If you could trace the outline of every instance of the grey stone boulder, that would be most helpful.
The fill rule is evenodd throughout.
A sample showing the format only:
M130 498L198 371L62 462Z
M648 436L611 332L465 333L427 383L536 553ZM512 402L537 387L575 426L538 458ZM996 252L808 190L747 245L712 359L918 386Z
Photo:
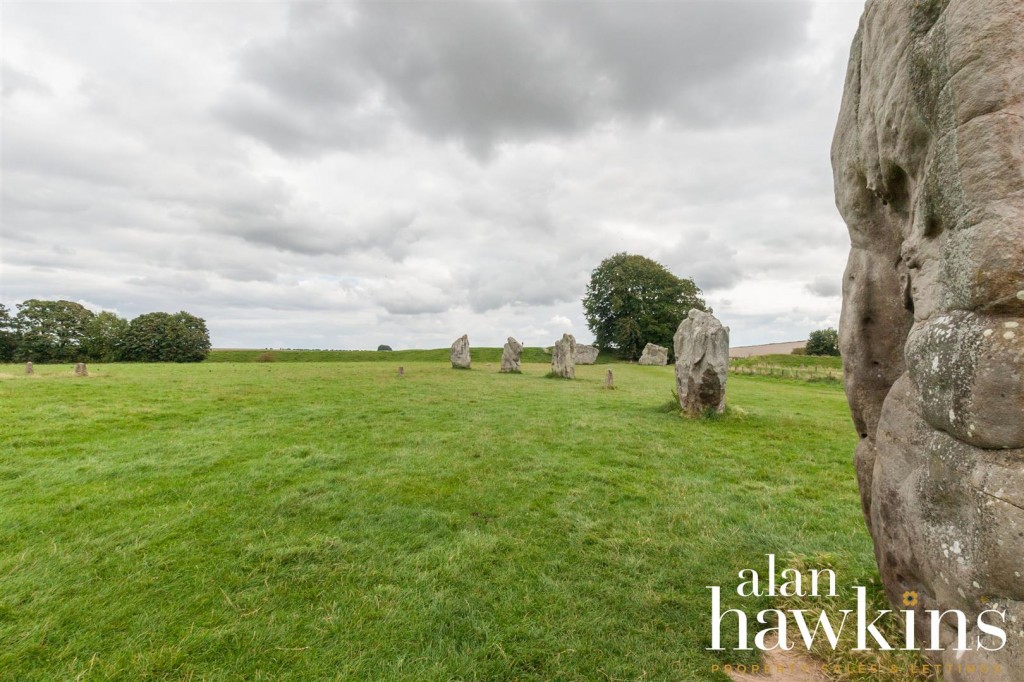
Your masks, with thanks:
M30 375L34 374L34 367L33 363L30 361L26 363L25 368L25 373L26 375Z
M565 333L560 340L556 341L554 348L553 346L551 371L554 376L570 379L575 379L575 351L576 343L574 338L571 334Z
M74 375L78 377L88 377L88 372L86 364L80 362L75 365L74 371Z
M638 362L639 365L658 366L663 366L668 364L668 349L664 347L651 343L647 343Z
M974 630L968 633L969 650L924 651L936 661L950 664L943 678L950 682L975 678L965 666L998 665L1003 675L987 675L988 680L1019 680L1024 668L1024 568L1024 378L1024 4L1013 0L917 2L868 1L854 40L832 150L836 202L850 233L851 248L844 278L840 338L848 402L860 439L854 458L862 505L885 590L892 604L901 609L903 592L917 592L920 628L925 628L927 609L963 611L972 627L981 608L1004 609L1007 641L998 651L977 650ZM956 630L943 620L942 642L951 642Z
M521 371L520 360L520 356L524 345L512 337L508 337L507 341L504 345L501 360L500 372L507 373L518 373Z
M575 364L584 365L591 365L595 364L599 354L599 350L596 346L584 344L576 344L574 359Z
M711 314L692 308L686 318L681 322L674 336L676 386L681 410L690 417L699 416L711 410L717 413L723 412L725 407L729 356L729 329L725 327Z
M451 347L450 357L453 368L462 369L469 369L471 365L470 344L469 346L468 335L464 335L454 341Z

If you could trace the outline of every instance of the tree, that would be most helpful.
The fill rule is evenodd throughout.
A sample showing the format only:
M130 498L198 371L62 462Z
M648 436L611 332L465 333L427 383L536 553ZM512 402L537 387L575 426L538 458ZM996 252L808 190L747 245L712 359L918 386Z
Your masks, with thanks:
M806 355L825 356L839 356L838 331L834 328L825 328L827 329L818 330L811 333L805 348Z
M119 359L121 344L129 325L128 321L109 311L103 311L92 318L86 326L82 340L82 349L87 358L91 360L106 362L113 362Z
M11 317L9 309L4 305L0 303L0 362L10 362L14 360L17 343L17 338L15 320Z
M80 304L65 300L51 301L32 299L17 305L19 311L15 319L18 341L14 359L24 361L28 360L38 363L73 362L85 359L81 344L87 326L94 314Z
M182 311L175 314L160 312L144 314L137 317L130 322L123 336L119 355L122 360L140 362L199 362L205 359L210 349L209 334L204 320Z
M583 301L584 311L589 329L594 333L599 348L617 353L621 357L634 360L639 357L648 341L671 349L674 332L692 308L709 311L699 289L692 279L677 277L662 265L646 257L623 253L618 253L606 259L593 271Z

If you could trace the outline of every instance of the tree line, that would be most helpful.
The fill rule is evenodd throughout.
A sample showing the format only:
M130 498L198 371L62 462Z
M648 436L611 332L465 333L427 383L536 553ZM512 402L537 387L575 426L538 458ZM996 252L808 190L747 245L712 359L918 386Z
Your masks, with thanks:
M204 320L184 311L176 313L156 312L143 314L129 321L109 311L94 313L78 303L65 300L54 301L31 299L16 305L16 314L0 303L0 362L56 363L93 361L104 362L198 362L205 359L210 349L209 333Z

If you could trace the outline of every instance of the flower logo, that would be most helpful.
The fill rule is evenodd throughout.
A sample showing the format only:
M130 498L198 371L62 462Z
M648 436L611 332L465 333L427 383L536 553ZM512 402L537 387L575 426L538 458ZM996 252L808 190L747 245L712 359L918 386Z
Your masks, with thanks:
M911 608L916 607L918 603L918 593L915 591L909 590L911 591L905 591L902 596L902 600L904 605Z

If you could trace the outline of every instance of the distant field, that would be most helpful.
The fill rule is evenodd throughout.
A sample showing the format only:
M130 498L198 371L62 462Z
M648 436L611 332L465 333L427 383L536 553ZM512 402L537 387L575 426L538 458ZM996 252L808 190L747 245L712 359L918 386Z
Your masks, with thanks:
M758 375L782 378L842 382L842 358L829 356L778 355L767 355L744 358L730 359L730 371L735 374L748 375Z
M399 362L449 362L449 349L380 351L316 350L213 350L205 362ZM503 348L472 347L471 354L473 363L500 363ZM552 357L539 347L529 347L522 349L521 362L550 363ZM599 363L605 363L614 360L605 354L599 357Z
M729 377L730 413L718 420L685 421L672 408L673 368L615 364L616 391L601 389L606 367L578 367L578 381L545 379L548 364L526 364L522 375L500 375L483 351L469 372L395 353L368 353L404 363L406 376L398 377L394 362L206 363L195 365L90 365L90 378L74 379L68 366L37 367L37 376L24 376L21 366L0 366L0 680L106 679L627 680L725 680L710 667L724 661L708 650L709 585L735 585L738 569L764 566L765 554L829 555L844 583L876 577L851 463L856 438L840 386L737 376ZM771 607L767 596L746 609Z

